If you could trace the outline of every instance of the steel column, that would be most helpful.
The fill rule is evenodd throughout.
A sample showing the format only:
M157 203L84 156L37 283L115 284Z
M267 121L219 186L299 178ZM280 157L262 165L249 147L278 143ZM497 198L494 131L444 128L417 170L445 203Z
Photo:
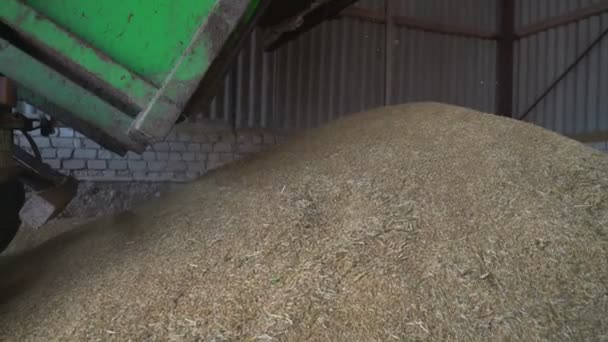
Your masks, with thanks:
M515 4L514 0L501 0L500 7L498 5L500 22L500 37L497 44L497 70L496 109L498 114L509 117L513 117L513 101L514 57L515 29Z

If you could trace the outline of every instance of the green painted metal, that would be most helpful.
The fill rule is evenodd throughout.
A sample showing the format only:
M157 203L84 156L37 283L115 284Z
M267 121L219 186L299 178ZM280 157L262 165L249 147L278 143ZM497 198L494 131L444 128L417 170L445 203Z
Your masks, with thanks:
M200 83L213 67L228 62L220 58L223 49L234 48L229 43L247 32L255 15L267 0L113 0L95 1L73 0L3 0L0 21L19 33L35 49L40 49L51 62L38 61L6 41L2 41L0 71L17 81L21 87L39 95L34 100L47 103L54 107L63 107L71 116L72 122L87 124L86 134L95 136L95 129L99 129L126 148L139 149L144 145L163 139ZM58 70L46 65L61 65ZM118 107L130 113L121 112Z
M123 90L134 103L143 107L152 99L158 90L155 86L137 76L124 67L101 54L90 46L48 19L40 15L40 13L28 7L19 0L4 0L0 14L0 19L10 26L29 36L35 37L41 41L50 42L54 51L72 63L80 66L99 79L112 87Z
M188 46L192 38L218 1L214 0L106 0L100 1L78 0L26 0L25 3L76 35L106 55L135 73L157 82L162 82L174 66ZM198 77L197 70L187 70L175 76L182 80L188 80ZM201 63L209 64L203 53Z
M132 150L141 151L144 147L127 136L128 129L132 122L131 118L57 72L13 46L5 40L0 38L0 65L10 65L11 67L2 70L6 77L19 81L20 85L38 93L42 93L46 96L52 98L54 103L63 108L69 108L71 113L78 113L77 117L89 125L113 137L124 146Z
M222 47L229 44L233 32L243 32L252 17L249 13L257 11L260 5L260 0L230 0L225 2L230 2L230 11L239 13L238 17L226 15L221 6L217 6L210 14L205 24L200 27L193 37L189 45L169 76L162 85L159 92L174 100L182 109L197 87L200 80L192 81L185 81L181 78L173 76L186 73L193 69L198 70L199 75L204 75L210 66L197 63L200 58L200 54L204 51L213 59L219 56ZM166 104L158 101L158 96L147 108L138 115L128 133L132 138L144 141L158 141L165 137L180 113L176 111L166 111ZM225 28L222 32L219 28Z

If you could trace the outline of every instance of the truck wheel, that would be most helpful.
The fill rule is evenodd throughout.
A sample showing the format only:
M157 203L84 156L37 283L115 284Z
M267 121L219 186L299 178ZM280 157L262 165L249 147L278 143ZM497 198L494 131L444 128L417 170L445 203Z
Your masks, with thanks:
M19 212L23 206L25 201L25 190L23 184L17 180L12 182L4 183L0 184L0 252L4 251L8 246L16 235L21 223Z

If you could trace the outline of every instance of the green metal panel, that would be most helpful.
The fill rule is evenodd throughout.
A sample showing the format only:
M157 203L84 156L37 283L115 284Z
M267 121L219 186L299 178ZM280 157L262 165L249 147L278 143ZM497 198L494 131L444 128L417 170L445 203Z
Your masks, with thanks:
M74 0L3 0L0 21L19 33L31 50L38 51L36 59L5 40L0 50L5 62L0 63L0 72L8 75L24 88L37 94L35 101L48 103L55 107L63 107L77 125L76 129L87 128L82 132L95 137L97 129L111 137L124 148L140 150L142 145L163 139L200 83L207 80L206 75L216 75L220 65L227 63L225 51L236 48L233 43L243 37L253 25L252 20L268 0L112 0L96 1Z
M124 90L134 103L143 107L152 99L158 90L155 86L135 75L126 68L107 58L49 19L44 17L38 12L28 7L18 0L4 0L0 17L5 23L17 29L21 32L31 37L35 37L44 42L50 42L54 51L65 59L84 68L91 74L112 87Z
M232 43L240 38L239 34L243 35L251 25L252 14L259 10L261 4L260 0L221 0L211 12L204 23L195 33L191 40L189 45L177 62L157 93L162 94L174 100L180 108L183 108L196 89L210 67L199 63L200 55L204 52L215 60L220 60L218 64L228 62L221 60L222 50L236 48ZM157 96L137 117L129 130L130 137L143 141L157 141L163 139L169 132L173 124L181 112L167 110L167 104L160 101L161 97ZM193 69L197 71L199 78L191 80L185 80L177 75L187 74Z
M101 1L87 0L26 0L25 3L42 13L61 26L72 32L95 48L122 65L145 78L159 83L163 81L187 48L193 36L217 3L217 0L105 0ZM186 70L174 76L181 80L190 80L198 76L199 67ZM202 48L196 62L202 64L209 64Z
M133 120L121 112L53 70L16 48L6 41L0 38L0 65L8 65L12 67L2 70L6 77L17 80L23 86L38 93L43 93L52 98L54 103L62 107L67 108L78 113L78 118L93 127L113 137L121 144L127 148L138 151L143 150L143 146L127 136L127 131Z

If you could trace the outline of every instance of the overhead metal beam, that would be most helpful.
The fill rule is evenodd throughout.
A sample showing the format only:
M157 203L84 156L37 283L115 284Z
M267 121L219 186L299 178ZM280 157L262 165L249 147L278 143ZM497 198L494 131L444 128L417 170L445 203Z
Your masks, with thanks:
M534 24L532 24L516 32L517 38L521 39L533 35L558 27L586 19L590 17L598 15L608 11L608 0L604 0L572 12L559 16L547 19Z
M377 23L386 24L386 19L385 12L383 11L368 10L366 9L355 7L351 7L343 10L340 14L340 16L354 18Z
M498 33L472 28L449 25L430 21L422 19L404 16L393 16L391 20L393 20L396 26L408 28L416 30L448 35L487 40L494 40L498 39ZM353 18L385 24L387 20L384 12L369 10L354 7L348 8L341 12L341 16Z
M283 1L278 0L272 1L265 13L261 17L259 25L264 31L264 42L266 51L273 51L296 38L315 27L323 21L327 19L333 19L340 11L354 3L357 0L295 0Z

